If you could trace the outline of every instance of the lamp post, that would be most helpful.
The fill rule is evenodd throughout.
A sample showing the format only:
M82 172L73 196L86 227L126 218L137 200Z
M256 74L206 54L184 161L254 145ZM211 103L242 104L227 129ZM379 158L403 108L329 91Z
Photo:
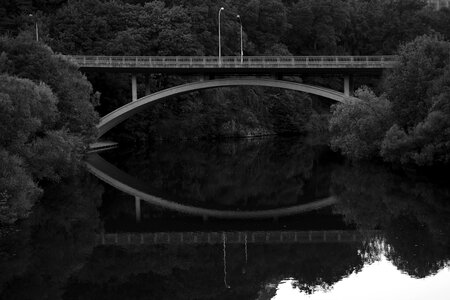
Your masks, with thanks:
M218 57L219 63L218 61L219 65L220 67L221 65L221 36L220 23L220 19L221 11L224 10L224 7L222 7L219 9L218 16L218 30L219 42Z
M240 50L241 62L242 65L243 61L243 37L242 33L243 33L242 27L242 23L241 20L240 15L237 15L237 18L240 24Z
M35 30L36 42L40 41L39 40L39 35L38 28L37 19L35 22ZM29 14L29 17L33 17L33 14Z

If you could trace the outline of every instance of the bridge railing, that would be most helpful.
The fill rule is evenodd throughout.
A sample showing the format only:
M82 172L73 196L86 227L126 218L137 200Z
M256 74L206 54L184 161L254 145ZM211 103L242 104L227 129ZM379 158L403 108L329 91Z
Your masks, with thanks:
M350 68L354 67L359 68L383 68L392 67L399 59L395 56L259 56L243 57L242 61L240 56L226 56L221 58L220 65L218 57L210 56L70 56L69 59L82 67L125 68L215 68L219 67L226 68L312 68Z
M224 239L228 244L238 244L247 243L251 244L258 243L267 243L271 244L282 243L350 243L357 242L380 235L380 231L357 231L335 230L330 230L326 231L267 231L245 232L166 232L144 233L104 233L96 236L96 245L110 245L165 244L216 244L223 243Z

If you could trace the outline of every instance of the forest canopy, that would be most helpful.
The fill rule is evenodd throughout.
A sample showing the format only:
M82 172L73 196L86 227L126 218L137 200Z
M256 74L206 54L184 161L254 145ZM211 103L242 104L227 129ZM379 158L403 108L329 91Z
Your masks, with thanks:
M137 0L120 1L100 0L67 1L63 0L7 0L0 11L0 32L15 34L22 30L33 31L36 21L40 28L40 37L56 51L65 54L104 54L127 55L217 55L217 13L220 7L225 7L222 16L223 55L239 55L239 21L235 16L239 14L243 26L245 55L289 54L298 55L326 55L341 54L358 55L393 54L401 43L413 40L417 36L437 31L448 39L450 35L450 10L445 8L438 11L430 9L423 0L361 0L357 1L343 0L260 0L242 1L234 0L220 1L198 0L194 1L178 0L155 1Z

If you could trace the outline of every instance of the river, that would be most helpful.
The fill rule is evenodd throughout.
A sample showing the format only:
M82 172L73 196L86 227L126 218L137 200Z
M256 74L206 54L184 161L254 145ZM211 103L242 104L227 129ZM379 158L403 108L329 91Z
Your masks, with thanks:
M350 163L323 145L301 138L261 138L218 141L161 142L145 147L127 147L122 145L116 149L90 155L87 159L87 170L78 176L65 179L57 184L45 186L43 197L28 219L15 226L4 228L0 241L0 299L402 299L448 299L450 276L450 193L444 175L396 169L373 163Z

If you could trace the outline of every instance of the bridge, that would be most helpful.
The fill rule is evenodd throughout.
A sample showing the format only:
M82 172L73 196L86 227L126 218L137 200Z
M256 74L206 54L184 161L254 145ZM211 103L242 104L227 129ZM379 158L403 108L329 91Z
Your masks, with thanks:
M134 72L180 74L228 74L245 74L249 75L262 74L292 74L296 75L305 74L373 74L394 66L398 59L396 56L260 56L242 57L230 56L221 57L220 62L217 56L68 56L69 60L79 65L82 70L109 71L133 73Z
M185 93L202 89L233 86L256 86L275 87L309 93L344 103L349 100L358 100L350 96L353 90L352 77L356 75L379 75L386 69L393 68L398 62L398 57L394 56L288 56L222 57L219 61L218 57L206 56L66 56L67 59L78 65L81 70L86 71L120 72L131 73L132 103L125 105L113 112L102 118L98 128L100 137L113 127L156 101ZM313 86L291 81L283 80L284 75L322 75L343 76L343 92L330 90L323 87ZM152 93L150 74L157 73L201 76L199 81ZM145 73L145 96L138 100L137 73ZM226 79L214 79L226 76ZM249 75L253 78L242 78Z
M321 231L249 231L227 232L165 232L143 233L104 233L96 235L96 245L112 245L127 246L150 245L167 245L188 244L197 245L208 244L212 245L217 244L221 244L225 241L228 244L292 244L296 243L301 244L324 243L352 243L359 242L368 237L372 237L380 233L377 231L364 231L364 232L353 230L323 230Z

